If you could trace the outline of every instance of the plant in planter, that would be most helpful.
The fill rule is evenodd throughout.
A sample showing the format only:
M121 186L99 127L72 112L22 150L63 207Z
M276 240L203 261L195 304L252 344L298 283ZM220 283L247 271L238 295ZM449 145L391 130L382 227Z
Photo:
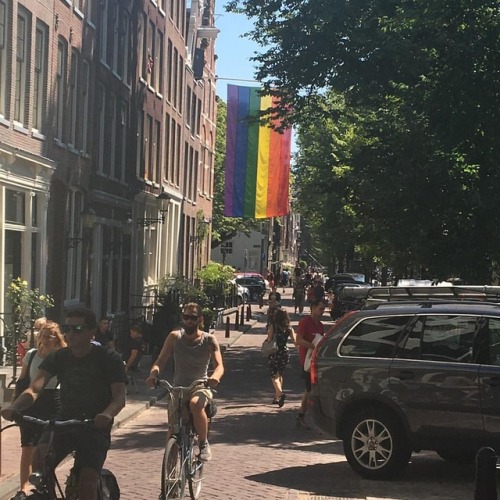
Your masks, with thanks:
M209 332L215 318L215 312L210 308L206 307L202 309L203 317L203 328L205 332Z

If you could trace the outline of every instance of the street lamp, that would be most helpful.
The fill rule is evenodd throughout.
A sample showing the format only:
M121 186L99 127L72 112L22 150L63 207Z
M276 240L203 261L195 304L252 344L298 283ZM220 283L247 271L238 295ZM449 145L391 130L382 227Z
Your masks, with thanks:
M88 207L81 213L81 221L83 229L92 229L95 223L96 219L96 213L92 208ZM76 247L79 243L83 241L83 237L67 237L66 240L66 248L70 249Z
M167 211L168 213L168 208L170 197L168 194L163 191L163 192L159 194L156 198L158 205L159 217L155 218L138 218L137 221L138 225L145 227L155 224L163 224L165 221Z

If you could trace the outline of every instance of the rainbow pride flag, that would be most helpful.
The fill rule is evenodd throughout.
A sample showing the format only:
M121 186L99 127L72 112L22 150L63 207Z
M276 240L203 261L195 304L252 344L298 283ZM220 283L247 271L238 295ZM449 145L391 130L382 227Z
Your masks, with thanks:
M259 110L269 109L276 102L272 96L260 96L260 88L228 85L226 148L225 215L229 217L264 218L289 214L289 182L291 147L291 128L280 134L266 125L261 125L257 119Z

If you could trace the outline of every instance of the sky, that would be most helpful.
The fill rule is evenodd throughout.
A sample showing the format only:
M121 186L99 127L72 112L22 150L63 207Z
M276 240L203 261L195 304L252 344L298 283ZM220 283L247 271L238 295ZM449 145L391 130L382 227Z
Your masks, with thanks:
M246 86L258 86L257 82L245 81L239 81L235 79L250 80L254 79L255 68L253 63L249 60L260 47L254 42L246 38L241 37L242 34L252 29L252 23L243 14L234 14L226 13L224 9L225 1L223 0L220 3L216 4L215 25L220 31L216 40L216 53L218 57L216 64L216 73L219 78L217 82L217 95L227 102L227 84L232 84ZM236 80L227 80L224 78L230 78Z

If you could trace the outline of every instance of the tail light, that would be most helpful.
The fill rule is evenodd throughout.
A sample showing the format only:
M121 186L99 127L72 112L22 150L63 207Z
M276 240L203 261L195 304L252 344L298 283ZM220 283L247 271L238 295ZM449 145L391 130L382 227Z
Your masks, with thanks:
M318 376L317 359L319 350L322 345L325 341L333 332L336 328L348 318L352 315L359 311L350 311L343 316L332 325L333 326L328 333L323 336L323 337L316 346L313 352L311 360L310 373L311 384L313 385L318 383Z

